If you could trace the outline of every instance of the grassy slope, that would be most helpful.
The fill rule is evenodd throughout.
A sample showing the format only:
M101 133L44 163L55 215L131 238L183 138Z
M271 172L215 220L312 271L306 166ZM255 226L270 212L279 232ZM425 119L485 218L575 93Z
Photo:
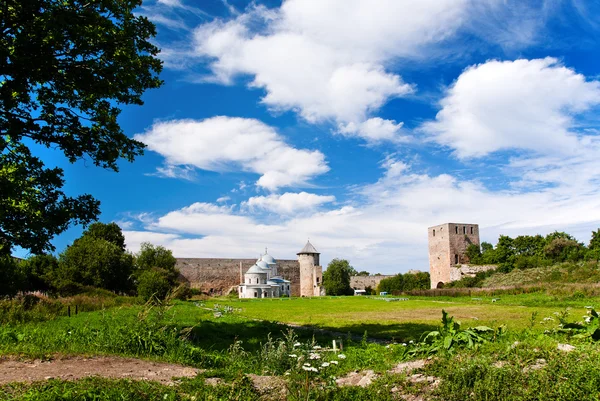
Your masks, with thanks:
M516 269L508 273L496 273L485 279L482 286L490 288L499 287L531 285L548 284L556 284L560 285L567 284L575 284L588 285L600 282L600 269L598 263L581 262L579 263L565 263L552 266L521 270Z

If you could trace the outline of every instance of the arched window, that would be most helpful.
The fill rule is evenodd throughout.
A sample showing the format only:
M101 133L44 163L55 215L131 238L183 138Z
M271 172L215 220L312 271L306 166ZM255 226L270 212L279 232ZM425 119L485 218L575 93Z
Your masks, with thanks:
M256 282L256 284L259 284L259 280L257 277Z
M258 297L258 293L255 291L254 293L254 297L257 298Z
M458 226L455 226L455 231L457 235L458 233Z
M435 237L435 229L433 229L433 237Z
M318 285L319 282L319 277L316 277L316 281Z

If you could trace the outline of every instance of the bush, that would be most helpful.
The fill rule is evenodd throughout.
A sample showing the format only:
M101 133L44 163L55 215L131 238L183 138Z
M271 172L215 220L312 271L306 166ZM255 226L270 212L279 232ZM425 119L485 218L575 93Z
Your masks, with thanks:
M163 269L157 268L154 268L143 271L138 277L137 290L138 296L142 298L145 301L159 301L164 300L171 290L172 285L169 279L169 273Z
M0 299L4 297L14 297L23 285L24 280L18 268L16 260L10 256L0 256Z

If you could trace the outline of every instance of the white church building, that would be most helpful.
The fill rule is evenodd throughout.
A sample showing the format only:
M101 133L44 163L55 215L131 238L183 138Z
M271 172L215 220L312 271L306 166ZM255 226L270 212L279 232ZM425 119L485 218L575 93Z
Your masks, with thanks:
M277 274L277 262L265 249L265 254L260 257L255 264L248 269L244 275L243 281L239 286L239 298L278 298L282 296L290 297L291 293L291 282L285 279Z

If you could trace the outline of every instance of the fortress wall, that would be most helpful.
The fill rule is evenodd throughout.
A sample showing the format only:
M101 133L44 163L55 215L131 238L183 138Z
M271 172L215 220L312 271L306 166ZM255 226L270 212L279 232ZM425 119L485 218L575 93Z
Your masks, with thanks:
M250 267L256 263L256 259L230 259L208 258L177 258L176 268L180 271L182 279L190 284L191 288L199 289L204 292L218 294L226 294L231 288L240 284L240 275L239 266L242 261L242 273L245 273ZM291 291L293 296L299 296L300 290L300 280L299 265L297 260L277 260L278 268L278 274L291 281L292 283Z
M354 289L359 289L363 290L367 287L372 287L370 288L376 289L380 282L384 279L394 277L394 275L381 275L379 276L352 276L350 282L350 287Z

